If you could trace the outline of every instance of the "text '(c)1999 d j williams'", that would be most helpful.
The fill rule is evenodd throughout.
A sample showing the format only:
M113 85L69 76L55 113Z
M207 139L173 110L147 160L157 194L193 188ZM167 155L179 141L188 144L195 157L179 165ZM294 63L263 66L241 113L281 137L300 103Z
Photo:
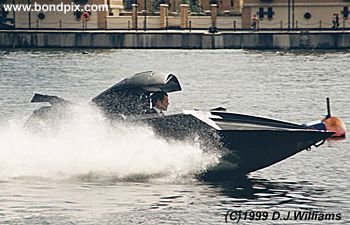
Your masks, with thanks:
M270 220L274 221L278 220L291 221L341 221L341 213L337 212L325 213L327 212L309 211L288 211L284 212L274 211L268 212L270 211L255 211L229 210L225 215L225 222L227 223L231 221L238 223L241 221L260 221L258 220L265 221Z

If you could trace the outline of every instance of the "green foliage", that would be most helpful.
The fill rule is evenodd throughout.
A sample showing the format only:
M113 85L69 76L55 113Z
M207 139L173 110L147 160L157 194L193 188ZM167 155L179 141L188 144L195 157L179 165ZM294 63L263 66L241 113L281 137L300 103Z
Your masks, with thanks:
M189 0L190 2L189 7L190 5L190 11L193 12L200 12L201 10L199 6L199 4L198 0Z
M188 4L189 6L189 10L192 12L200 12L201 10L199 6L199 0L180 0L180 4Z

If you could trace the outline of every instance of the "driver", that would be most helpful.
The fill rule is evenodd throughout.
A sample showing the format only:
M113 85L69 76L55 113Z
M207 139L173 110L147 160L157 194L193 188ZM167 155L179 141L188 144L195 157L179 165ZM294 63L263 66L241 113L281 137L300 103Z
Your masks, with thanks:
M166 111L168 107L169 103L168 95L166 92L162 91L157 91L151 96L152 108L150 109L150 113L157 113L163 115L163 111Z

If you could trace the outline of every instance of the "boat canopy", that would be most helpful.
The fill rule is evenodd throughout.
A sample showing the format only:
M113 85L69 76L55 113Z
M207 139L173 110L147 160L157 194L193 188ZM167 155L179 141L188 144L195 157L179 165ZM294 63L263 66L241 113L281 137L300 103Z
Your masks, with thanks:
M134 75L121 81L103 92L94 98L93 97L92 102L101 108L106 112L110 114L142 114L146 112L150 109L150 97L152 93L159 91L169 92L182 91L181 86L176 76L172 74L166 74L158 72L150 71L139 73Z

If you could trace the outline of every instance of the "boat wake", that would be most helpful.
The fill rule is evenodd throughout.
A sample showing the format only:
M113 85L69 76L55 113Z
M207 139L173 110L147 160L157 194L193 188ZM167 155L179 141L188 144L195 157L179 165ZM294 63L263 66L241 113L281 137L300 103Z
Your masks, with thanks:
M18 122L12 121L0 128L0 180L24 177L33 177L49 179L76 179L89 182L110 181L143 181L153 179L163 179L175 181L179 179L188 178L192 179L218 163L220 156L216 150L208 151L200 148L200 143L194 142L182 142L162 139L155 134L152 129L146 126L120 122L109 122L97 110L90 107L73 107L69 113L69 119L55 126L54 133L51 127L41 127L40 131L26 129Z

